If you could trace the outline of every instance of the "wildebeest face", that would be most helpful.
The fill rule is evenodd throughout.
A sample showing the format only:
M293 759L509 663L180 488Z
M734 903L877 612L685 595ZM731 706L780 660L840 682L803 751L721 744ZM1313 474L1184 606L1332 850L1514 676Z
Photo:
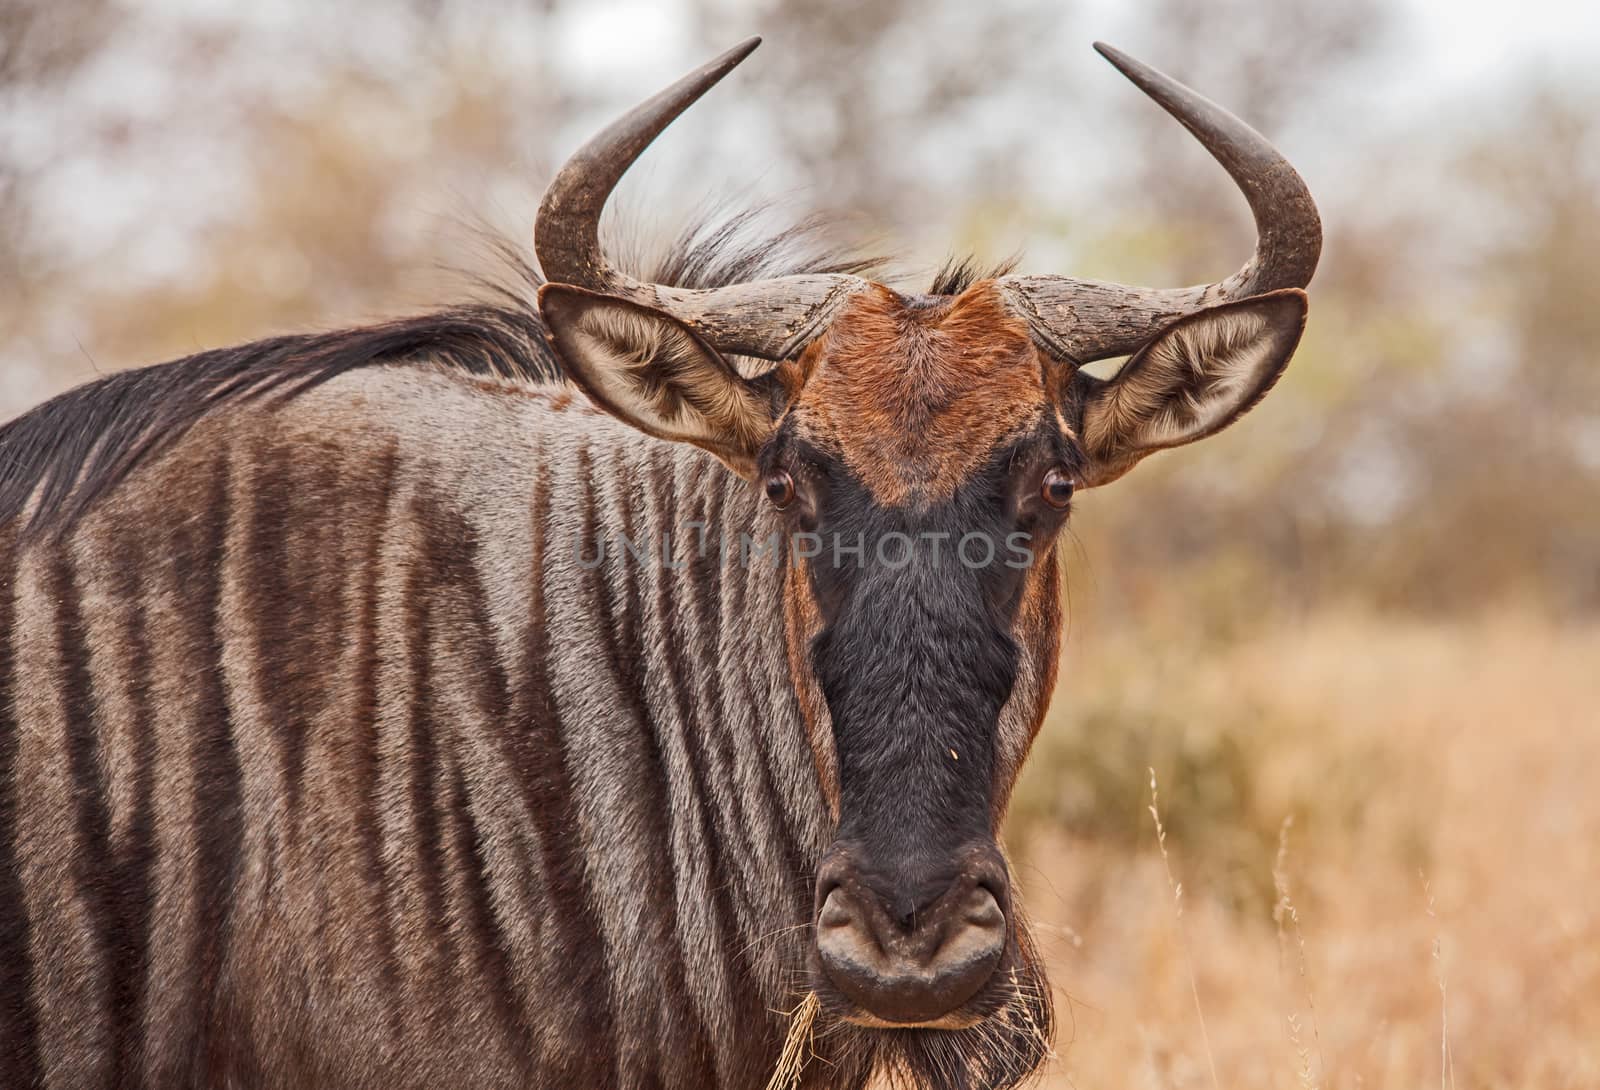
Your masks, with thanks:
M1041 715L1056 648L1054 539L1064 523L1082 457L1061 410L1061 370L1043 357L990 291L981 285L956 298L906 301L885 292L860 297L787 374L780 423L758 455L758 479L787 519L798 567L789 587L791 670L811 722L813 744L838 817L835 843L822 860L815 892L818 986L847 1017L873 1024L963 1026L1003 1005L1005 984L1021 955L1012 924L1008 871L996 840L1004 800Z
M816 887L816 978L841 1015L873 1025L964 1025L998 1009L1025 945L1013 918L1007 870L998 846L998 824L1053 685L1060 618L1055 548L1075 489L1111 481L1148 453L1214 433L1258 400L1288 361L1304 320L1304 295L1291 289L1211 308L1171 323L1109 380L1097 380L1043 352L992 281L981 281L954 297L903 297L879 285L856 295L801 354L748 380L684 323L636 303L561 285L544 288L541 307L569 373L600 406L656 436L694 443L716 454L780 513L793 563L784 597L791 673L806 719L823 789L837 816L836 840L821 862Z

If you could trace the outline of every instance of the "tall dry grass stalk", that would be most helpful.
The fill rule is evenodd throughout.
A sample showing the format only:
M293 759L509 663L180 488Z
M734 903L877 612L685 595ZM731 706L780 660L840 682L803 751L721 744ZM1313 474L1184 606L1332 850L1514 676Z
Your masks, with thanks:
M820 1009L820 1001L815 992L808 992L797 1008L791 1012L788 1033L779 1060L765 1090L795 1090L799 1085L805 1066L811 1055L815 1020Z
M1280 978L1288 985L1288 957L1287 934L1292 931L1296 948L1296 962L1300 984L1305 998L1312 1036L1313 1046L1307 1049L1301 1036L1298 1014L1292 1008L1287 1015L1290 1042L1295 1051L1299 1066L1297 1074L1303 1090L1320 1090L1321 1083L1316 1074L1326 1076L1313 992L1307 967L1306 945L1297 910L1292 899L1287 870L1289 834L1293 824L1293 815L1287 815L1280 826L1278 848L1272 872L1277 899L1273 911L1277 932ZM1316 1061L1315 1074L1312 1065L1313 1049Z
M1435 926L1431 950L1440 998L1440 1078L1441 1090L1454 1090L1453 1058L1449 1042L1448 993L1446 974L1442 957L1442 938L1433 894L1425 872L1418 870L1426 901L1426 913Z
M1182 884L1175 877L1165 842L1166 834L1159 812L1159 799L1155 769L1149 767L1151 798L1149 811L1154 821L1159 849L1175 907L1175 923L1190 985L1194 1006L1198 1021L1213 1090L1220 1090L1220 1084L1200 996L1190 947L1184 926L1183 913Z

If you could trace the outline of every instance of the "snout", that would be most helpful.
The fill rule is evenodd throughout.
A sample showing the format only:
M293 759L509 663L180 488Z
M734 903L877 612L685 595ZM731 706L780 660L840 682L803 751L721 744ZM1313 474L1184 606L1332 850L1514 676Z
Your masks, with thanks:
M1004 955L1008 933L1005 909L1007 890L1004 865L986 853L978 853L950 879L929 883L887 882L863 870L844 853L835 853L823 864L818 883L817 949L824 972L840 993L866 1015L886 1023L907 1025L939 1022L973 999L993 976Z

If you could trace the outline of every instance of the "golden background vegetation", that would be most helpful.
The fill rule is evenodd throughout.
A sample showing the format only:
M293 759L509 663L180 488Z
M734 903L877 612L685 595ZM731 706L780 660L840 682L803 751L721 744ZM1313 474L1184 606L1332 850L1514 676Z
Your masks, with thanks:
M706 200L783 200L838 216L839 235L927 274L947 252L1000 259L1025 246L1023 268L1160 284L1216 279L1248 252L1248 219L1226 179L1176 127L1087 52L1103 36L1229 105L1284 147L1320 197L1329 234L1305 345L1274 395L1227 435L1151 463L1079 505L1068 563L1072 616L1057 701L1019 790L1008 834L1051 965L1063 1024L1045 1085L1082 1087L1593 1087L1600 1079L1600 399L1600 300L1591 271L1600 241L1600 87L1578 70L1512 62L1429 94L1426 46L1446 8L1314 2L990 3L573 0L114 4L101 0L0 0L0 412L7 416L100 373L285 330L346 324L451 300L486 262L482 224L524 239L550 166L593 127L712 50L759 31L768 45L665 139L621 194L633 220L669 236ZM1153 772L1166 839L1151 818Z

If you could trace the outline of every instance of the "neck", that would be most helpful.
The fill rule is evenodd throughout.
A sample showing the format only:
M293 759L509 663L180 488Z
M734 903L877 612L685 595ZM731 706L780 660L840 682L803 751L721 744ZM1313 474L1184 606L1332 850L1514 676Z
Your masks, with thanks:
M508 571L503 605L524 598L522 713L554 760L533 770L571 810L556 868L573 872L560 913L591 934L566 936L574 949L590 944L602 961L581 978L609 990L606 1016L615 1039L657 1064L662 1051L682 1050L672 1068L710 1062L716 1085L740 1085L776 1054L784 1023L771 1012L793 1009L803 995L812 878L829 834L829 819L787 668L782 616L783 568L769 557L750 557L748 545L774 530L744 483L707 455L681 446L655 442L586 414L579 429L555 428L539 436L530 455L532 577Z

